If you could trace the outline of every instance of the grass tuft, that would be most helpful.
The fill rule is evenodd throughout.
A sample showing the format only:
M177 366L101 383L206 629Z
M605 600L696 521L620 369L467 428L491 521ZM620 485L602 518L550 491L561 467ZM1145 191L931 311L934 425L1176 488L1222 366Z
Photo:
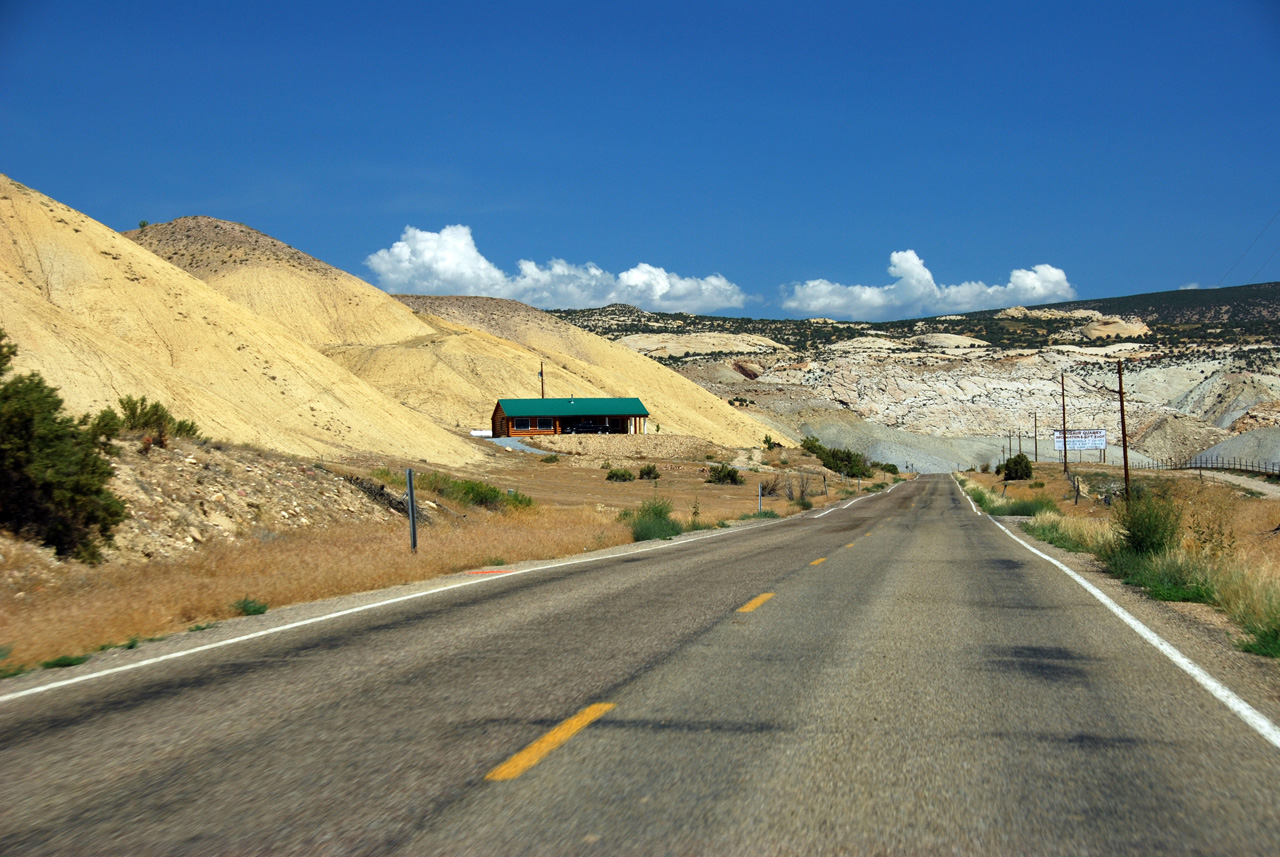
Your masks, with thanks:
M671 500L664 498L655 498L644 501L637 510L626 510L618 518L630 526L633 538L636 542L654 539L668 539L681 534L685 529L680 522L672 518L673 504Z
M244 616L259 615L266 613L268 609L268 605L264 602L255 600L246 596L230 604L231 608L239 614Z

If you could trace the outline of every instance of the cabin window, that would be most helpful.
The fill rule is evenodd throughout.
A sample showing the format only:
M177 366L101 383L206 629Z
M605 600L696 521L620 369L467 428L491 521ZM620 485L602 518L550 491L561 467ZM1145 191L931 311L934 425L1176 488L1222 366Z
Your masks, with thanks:
M530 428L530 418L513 418L513 430L518 431L528 431Z
M554 422L553 418L543 417L538 419L537 426L539 430L552 431L554 430Z

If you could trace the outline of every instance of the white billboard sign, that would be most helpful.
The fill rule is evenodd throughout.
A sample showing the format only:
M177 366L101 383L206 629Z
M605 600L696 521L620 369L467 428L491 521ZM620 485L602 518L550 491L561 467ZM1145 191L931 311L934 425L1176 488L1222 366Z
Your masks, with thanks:
M1107 444L1106 439L1106 429L1069 429L1066 433L1066 449L1071 450L1082 450L1105 449ZM1063 451L1063 432L1059 430L1054 430L1054 450Z

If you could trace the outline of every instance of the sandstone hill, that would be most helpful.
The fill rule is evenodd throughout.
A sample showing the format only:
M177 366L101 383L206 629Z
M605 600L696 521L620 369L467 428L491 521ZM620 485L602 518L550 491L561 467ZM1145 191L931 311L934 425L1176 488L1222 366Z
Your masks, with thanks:
M487 426L494 399L501 397L536 397L541 394L538 367L545 364L546 395L550 397L570 395L620 397L639 396L650 410L649 430L691 435L727 447L757 446L772 429L656 361L526 305L505 299L470 297L400 296L400 300L452 338L422 356L422 366L436 373L446 369L474 387L458 405L468 409L462 418ZM400 365L387 369L387 379L400 378L405 386L426 375L409 361L414 355L399 348L383 357ZM435 392L418 388L417 393L426 408ZM376 351L365 356L377 359Z
M360 450L415 459L462 462L480 457L475 447L351 374L286 329L92 219L0 175L0 325L20 350L14 365L18 371L38 371L59 390L71 412L88 412L113 404L121 395L145 396L165 403L178 417L194 419L211 436L302 455L343 456Z
M542 392L538 374L544 363L548 396L640 396L649 408L651 429L698 436L725 446L758 445L768 429L670 370L635 353L519 303L495 299L395 297L246 226L204 217L187 217L124 234L268 322L274 322L386 396L449 429L486 428L498 397L536 397Z
M408 310L367 283L245 225L197 215L122 233L122 234L209 285L228 298L285 327L298 338L316 347L382 342L400 342L432 333Z

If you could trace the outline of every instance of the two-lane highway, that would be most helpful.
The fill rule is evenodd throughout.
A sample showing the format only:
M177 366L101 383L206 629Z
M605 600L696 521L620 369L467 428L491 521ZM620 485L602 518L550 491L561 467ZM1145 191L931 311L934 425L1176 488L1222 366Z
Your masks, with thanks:
M1280 849L1280 751L1125 625L1075 582L976 515L951 479L929 476L826 512L586 562L509 575L70 686L0 702L0 854L457 854L1274 853Z

